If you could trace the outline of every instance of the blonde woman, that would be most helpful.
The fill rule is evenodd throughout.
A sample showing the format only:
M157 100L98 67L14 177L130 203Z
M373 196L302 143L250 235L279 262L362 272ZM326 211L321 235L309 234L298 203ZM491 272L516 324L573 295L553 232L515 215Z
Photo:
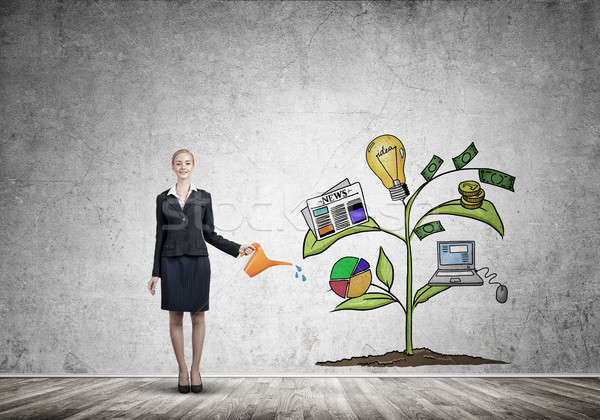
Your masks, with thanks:
M242 245L224 238L215 233L211 197L210 193L195 186L190 180L194 167L194 157L188 149L179 149L172 155L172 169L177 177L176 184L156 197L156 238L152 276L148 284L149 292L154 295L157 282L161 279L161 309L169 311L171 340L179 368L178 389L182 393L202 391L202 384L199 368L205 334L205 312L209 310L210 265L206 242L233 257L254 252L253 245ZM192 338L193 352L190 376L188 375L184 352L183 318L184 312L190 312L192 323Z

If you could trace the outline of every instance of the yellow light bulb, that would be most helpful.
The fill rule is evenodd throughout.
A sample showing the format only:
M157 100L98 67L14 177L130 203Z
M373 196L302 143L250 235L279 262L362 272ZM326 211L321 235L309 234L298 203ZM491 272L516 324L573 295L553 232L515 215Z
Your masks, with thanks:
M405 181L404 168L406 153L405 149L401 141L393 135L381 135L371 141L367 147L366 154L366 159L368 164L371 169L380 179L385 187L389 189L393 201L402 200L409 195L409 191Z

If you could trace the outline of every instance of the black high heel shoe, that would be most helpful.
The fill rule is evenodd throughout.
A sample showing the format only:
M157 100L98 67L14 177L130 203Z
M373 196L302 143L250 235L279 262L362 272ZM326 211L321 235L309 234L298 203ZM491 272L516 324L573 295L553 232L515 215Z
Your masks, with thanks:
M190 390L190 386L188 382L188 385L181 385L179 382L179 375L178 377L178 391L181 393L188 393ZM191 383L191 379L187 379L190 381Z
M191 384L191 374L190 377L191 391L194 393L199 393L203 391L203 384L201 381L200 385L195 385ZM201 377L200 378L201 380Z

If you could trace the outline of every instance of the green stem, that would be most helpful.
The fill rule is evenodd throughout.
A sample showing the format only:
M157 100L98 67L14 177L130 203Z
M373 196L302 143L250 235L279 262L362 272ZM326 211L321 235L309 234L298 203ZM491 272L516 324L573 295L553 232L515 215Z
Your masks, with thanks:
M384 228L380 227L380 230L387 233L392 235L400 239L404 242L406 243L406 239L402 236Z
M462 168L448 171L441 173L422 184L410 197L408 201L405 205L405 236L402 238L405 243L407 250L406 304L405 307L406 316L405 329L405 343L407 355L413 355L412 334L412 317L413 311L412 280L412 258L411 241L414 234L414 230L421 222L427 214L423 215L418 221L412 231L410 228L410 212L414 201L424 187L434 180L444 175L455 172L469 170L478 170L481 168Z
M405 313L406 313L406 309L405 308L397 297L392 293L390 289L386 289L376 284L372 284L374 283L370 284L375 287L379 288L387 292L393 299L396 302L400 305Z
M413 355L412 340L412 315L413 311L412 304L412 261L411 244L410 239L405 241L407 252L407 270L406 293L405 339L406 355ZM413 196L405 207L405 237L409 239L410 211L414 197Z

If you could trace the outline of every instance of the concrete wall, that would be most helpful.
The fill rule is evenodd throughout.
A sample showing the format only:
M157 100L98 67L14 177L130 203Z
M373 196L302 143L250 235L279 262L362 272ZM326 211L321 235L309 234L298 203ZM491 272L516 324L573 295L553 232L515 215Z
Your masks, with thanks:
M597 2L216 3L194 2L1 2L1 219L0 373L89 373L172 374L177 371L168 333L168 313L160 310L160 296L147 293L154 243L156 195L174 183L169 156L180 147L191 148L198 162L192 181L212 193L217 231L241 243L259 241L271 257L300 264L309 280L295 279L293 267L275 267L251 279L242 270L244 263L209 246L212 268L211 299L202 369L205 374L325 373L579 373L600 371L598 206L600 202L599 7ZM390 201L388 192L365 164L365 148L371 139L387 132L402 138L407 150L406 175L412 193L422 181L419 173L434 153L444 158L449 170L455 157L473 140L480 152L473 166L496 167L516 176L515 193L483 185L502 216L506 232L504 239L486 225L465 219L442 217L446 232L414 243L415 289L426 283L436 267L435 240L472 239L477 242L477 266L490 266L510 290L507 304L496 303L494 286L454 289L435 297L415 311L414 346L505 360L511 364L393 369L318 367L315 362L403 349L404 317L398 304L367 312L330 312L342 299L327 291L330 266L343 255L361 256L375 266L380 244L386 250L399 275L393 290L404 297L405 254L402 242L384 233L361 234L341 241L321 255L302 259L302 242L307 228L299 212L307 200L345 178L361 182L370 214L387 229L402 230L402 205ZM449 176L427 188L415 205L415 216L443 201L456 198L456 184L465 177ZM186 317L186 354L191 358L190 319Z

